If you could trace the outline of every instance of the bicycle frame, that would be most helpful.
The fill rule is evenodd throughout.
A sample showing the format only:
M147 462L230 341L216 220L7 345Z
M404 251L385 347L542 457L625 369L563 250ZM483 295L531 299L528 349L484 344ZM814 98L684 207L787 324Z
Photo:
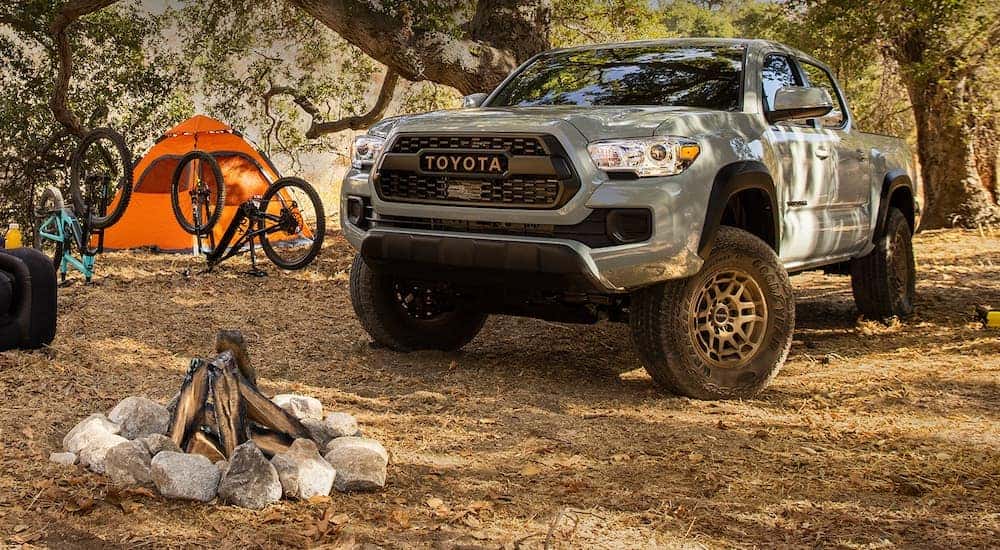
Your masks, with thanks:
M216 245L207 256L209 270L223 261L243 252L243 247L248 245L251 258L251 274L257 276L263 276L267 274L257 268L255 254L255 241L262 235L276 232L282 229L279 224L264 228L264 221L269 220L275 222L281 222L281 217L261 211L259 204L256 200L249 200L240 205L229 226ZM248 228L233 242L233 238L244 222L248 221Z
M62 280L65 280L70 268L75 269L83 274L86 281L90 282L94 274L95 259L101 248L100 244L93 254L89 253L89 243L85 242L85 235L89 236L90 232L85 230L74 215L68 209L64 208L56 212L50 213L38 228L39 238L61 243L63 251L59 268ZM77 258L71 255L69 244L76 244L81 253L81 258ZM103 235L99 235L99 244L103 239ZM71 230L71 234L67 234L66 228Z

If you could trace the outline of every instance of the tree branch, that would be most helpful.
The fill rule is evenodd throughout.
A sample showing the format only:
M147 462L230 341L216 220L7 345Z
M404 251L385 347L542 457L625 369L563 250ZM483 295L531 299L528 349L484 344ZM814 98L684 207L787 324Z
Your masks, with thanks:
M67 98L73 71L72 51L67 30L70 25L79 18L115 3L118 0L69 0L56 14L49 28L55 43L57 62L57 75L49 105L50 109L57 120L72 133L81 137L86 133L86 129L69 107Z
M539 51L545 47L535 47L535 40L529 48L519 46L517 51L496 47L505 29L498 17L478 16L479 10L492 10L503 4L507 31L521 30L534 24L541 26L547 25L549 0L497 0L477 2L477 28L483 33L487 28L493 33L480 39L474 34L467 38L457 38L443 32L415 28L411 8L404 2L399 10L392 11L381 3L364 0L285 0L303 10L369 56L383 64L396 70L400 76L410 81L429 80L454 87L466 94L487 91L493 88L517 66L519 60L531 50ZM544 36L540 43L547 42L547 26L538 31ZM513 37L504 44L519 44Z
M290 96L297 105L312 118L310 126L306 132L306 138L315 139L324 135L349 129L356 130L367 128L382 118L389 105L399 80L399 75L394 69L389 68L384 79L377 99L372 109L362 115L346 117L333 121L324 121L322 112L309 98L296 89L288 86L273 86L264 94L265 112L270 117L270 102L273 97L280 95Z

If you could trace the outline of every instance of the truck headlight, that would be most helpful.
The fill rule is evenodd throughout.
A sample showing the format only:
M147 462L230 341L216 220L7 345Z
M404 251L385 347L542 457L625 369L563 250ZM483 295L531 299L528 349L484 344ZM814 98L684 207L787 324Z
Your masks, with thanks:
M607 172L624 172L633 173L640 177L676 175L684 171L700 155L700 148L696 142L687 139L675 137L655 137L649 138L599 141L589 144L588 150L591 157L598 168Z
M357 169L371 166L379 156L385 144L385 140L379 137L367 135L363 135L355 138L351 147L351 152L352 166Z

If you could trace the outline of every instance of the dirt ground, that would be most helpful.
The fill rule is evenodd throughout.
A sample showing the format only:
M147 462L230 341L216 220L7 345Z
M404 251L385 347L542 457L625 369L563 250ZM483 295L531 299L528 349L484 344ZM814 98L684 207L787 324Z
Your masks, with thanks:
M626 326L582 327L496 317L463 353L402 355L370 348L348 302L347 273L352 252L342 239L333 237L316 265L307 272L251 279L237 262L209 275L196 273L202 264L191 257L116 253L99 257L100 281L61 288L59 334L50 351L0 353L0 544L63 547L345 547L368 543L388 548L893 547L996 547L1000 535L1000 333L983 330L972 315L976 304L1000 304L1000 241L995 234L949 231L917 237L919 315L903 323L878 324L857 320L848 278L811 273L793 278L798 297L796 338L785 370L758 399L744 402L699 402L658 393L631 351ZM91 412L108 410L122 397L142 394L165 402L177 389L190 356L208 355L216 329L239 328L245 332L266 393L301 392L319 397L328 409L355 413L367 434L382 441L391 454L388 486L382 492L282 503L259 513L222 505L167 501L147 491L116 491L101 476L47 462L69 428Z

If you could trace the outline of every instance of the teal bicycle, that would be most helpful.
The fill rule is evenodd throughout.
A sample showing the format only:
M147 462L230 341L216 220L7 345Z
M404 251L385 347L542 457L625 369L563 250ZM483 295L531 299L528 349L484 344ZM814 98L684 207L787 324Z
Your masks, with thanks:
M109 128L100 128L87 134L70 160L70 187L72 207L67 206L59 189L53 186L46 188L34 213L40 221L35 231L34 246L52 257L54 266L64 283L70 268L81 272L88 283L92 280L96 256L103 251L103 231L117 222L124 213L131 197L133 173L132 157L121 135Z

